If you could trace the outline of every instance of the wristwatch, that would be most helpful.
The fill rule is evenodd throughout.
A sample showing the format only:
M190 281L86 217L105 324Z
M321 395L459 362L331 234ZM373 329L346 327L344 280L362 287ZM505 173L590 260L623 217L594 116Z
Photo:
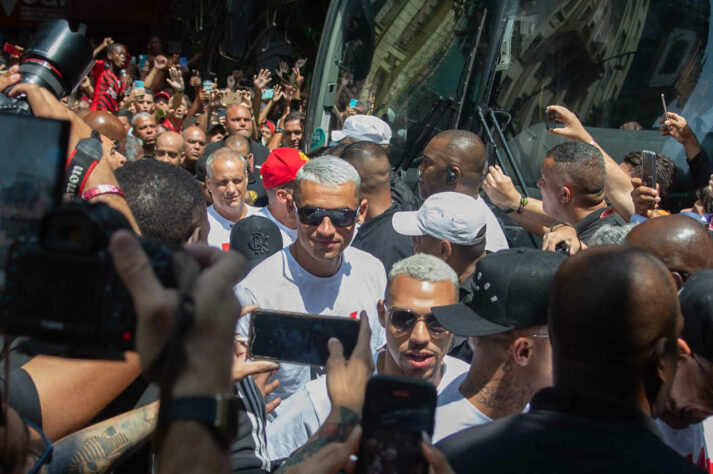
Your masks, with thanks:
M275 131L276 135L277 133L284 134L285 132L285 130L281 128L277 128Z
M203 424L212 434L220 446L226 448L231 444L237 433L237 427L238 405L234 395L229 393L210 396L190 397L182 397L173 399L169 406L169 412L166 418L168 423L178 420L192 420Z

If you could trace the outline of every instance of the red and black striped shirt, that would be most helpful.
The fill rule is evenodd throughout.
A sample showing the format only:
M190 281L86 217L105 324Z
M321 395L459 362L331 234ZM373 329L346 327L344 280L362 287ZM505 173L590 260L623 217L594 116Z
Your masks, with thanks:
M95 91L93 100L91 106L91 110L104 110L114 114L118 109L118 97L123 91L123 86L122 82L110 69L106 69L101 74L95 86Z

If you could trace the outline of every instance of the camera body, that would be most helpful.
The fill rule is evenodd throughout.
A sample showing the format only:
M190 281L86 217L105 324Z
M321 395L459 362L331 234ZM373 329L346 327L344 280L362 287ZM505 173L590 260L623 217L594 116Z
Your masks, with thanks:
M7 257L5 290L0 296L0 320L3 329L7 334L29 336L29 342L23 350L32 353L46 353L70 357L93 358L123 358L123 351L135 348L136 319L131 298L116 272L108 248L110 235L117 229L130 227L128 221L117 211L101 203L93 204L83 201L76 201L48 212L42 219L39 234L16 240L11 246ZM175 287L172 258L173 250L164 245L143 240L141 244L149 256L154 271L165 286Z

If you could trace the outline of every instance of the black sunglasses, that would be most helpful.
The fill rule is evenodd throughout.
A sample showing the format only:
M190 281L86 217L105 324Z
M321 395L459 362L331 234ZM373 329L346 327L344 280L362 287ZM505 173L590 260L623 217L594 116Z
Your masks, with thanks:
M300 222L303 224L311 226L316 226L320 225L325 217L329 217L332 224L337 227L345 227L353 225L355 222L357 214L357 210L347 209L327 209L312 207L298 207L297 212Z
M423 316L411 310L393 308L388 311L393 327L398 331L411 331L419 319L423 319L430 333L436 336L442 335L448 332L436 319L432 313Z

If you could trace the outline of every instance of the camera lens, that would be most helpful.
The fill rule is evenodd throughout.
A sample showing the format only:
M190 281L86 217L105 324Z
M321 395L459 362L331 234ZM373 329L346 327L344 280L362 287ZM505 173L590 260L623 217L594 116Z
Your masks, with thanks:
M59 99L69 94L89 71L93 62L93 53L91 45L87 38L81 33L72 31L67 21L59 19L45 22L37 31L23 53L21 60L20 71L22 75L21 82L37 84L49 90Z

